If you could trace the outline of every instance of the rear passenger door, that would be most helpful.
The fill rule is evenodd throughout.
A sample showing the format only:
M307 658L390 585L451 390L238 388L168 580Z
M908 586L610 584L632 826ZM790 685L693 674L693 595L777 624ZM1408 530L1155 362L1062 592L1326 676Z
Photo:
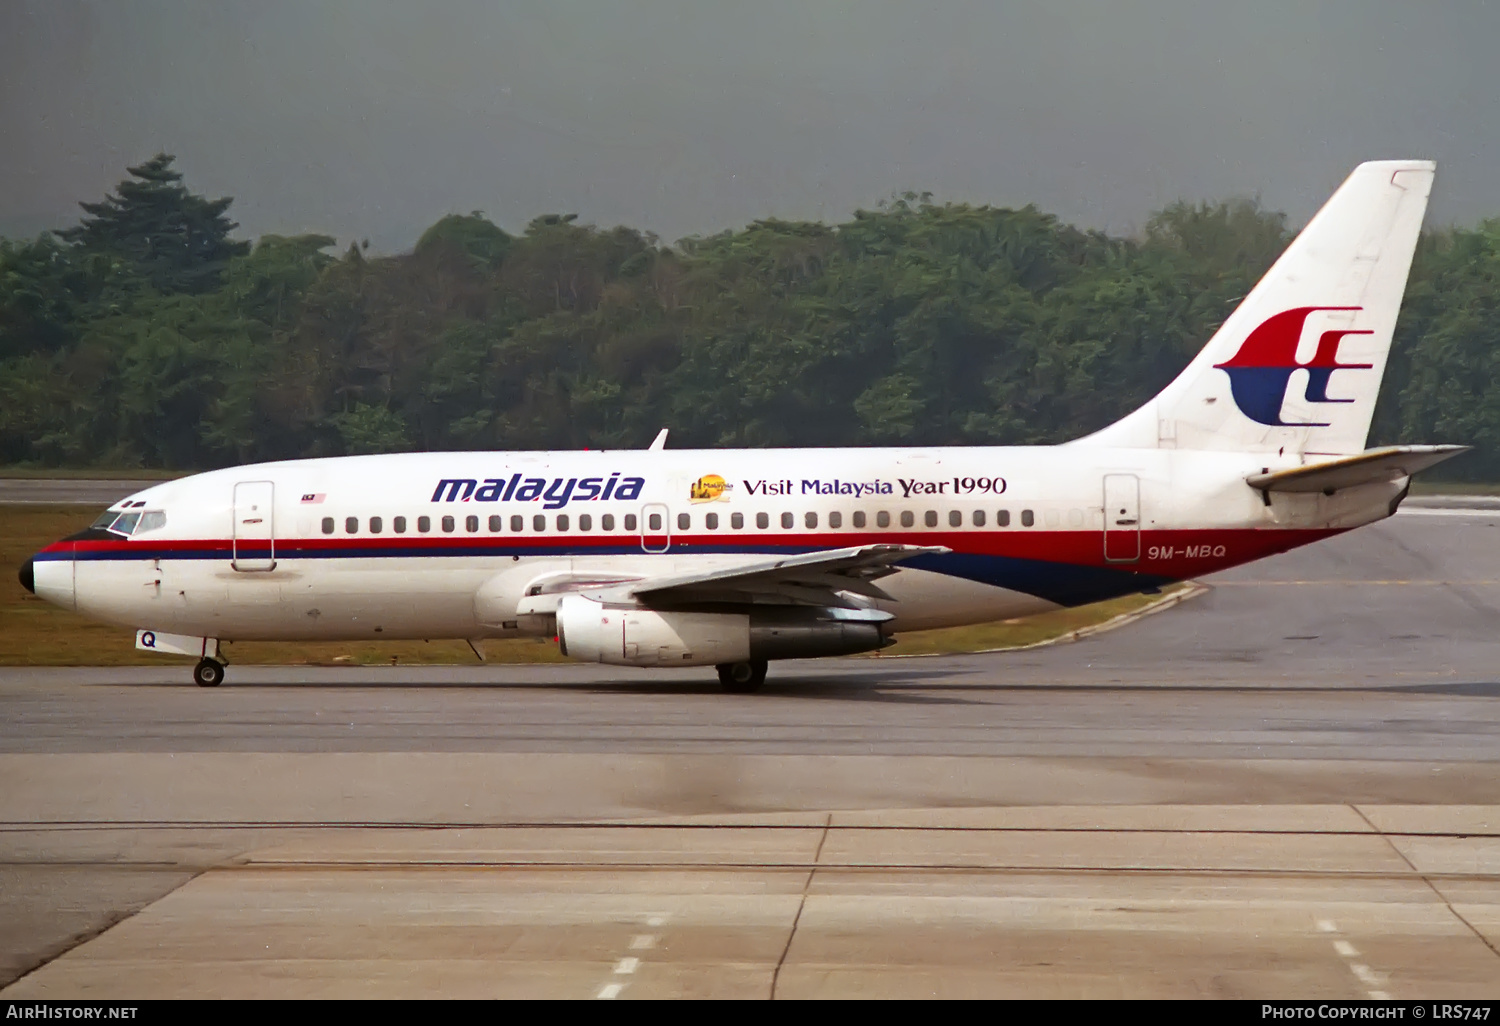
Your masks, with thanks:
M1140 558L1140 497L1139 478L1133 474L1109 474L1104 476L1104 558L1110 562L1134 562Z

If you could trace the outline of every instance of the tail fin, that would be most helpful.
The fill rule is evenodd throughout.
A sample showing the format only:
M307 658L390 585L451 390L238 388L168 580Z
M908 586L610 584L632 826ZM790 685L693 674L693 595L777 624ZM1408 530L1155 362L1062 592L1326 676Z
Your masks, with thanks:
M1363 451L1435 169L1432 161L1375 161L1359 165L1231 315L1188 367L1145 407L1075 444L1145 448L1181 448L1257 452L1294 452L1308 455L1351 454Z

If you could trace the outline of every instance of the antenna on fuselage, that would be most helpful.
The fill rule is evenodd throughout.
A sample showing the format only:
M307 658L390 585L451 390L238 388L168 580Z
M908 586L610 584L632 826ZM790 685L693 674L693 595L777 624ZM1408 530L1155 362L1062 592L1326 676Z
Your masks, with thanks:
M648 451L662 451L665 447L669 429L663 427L649 447Z

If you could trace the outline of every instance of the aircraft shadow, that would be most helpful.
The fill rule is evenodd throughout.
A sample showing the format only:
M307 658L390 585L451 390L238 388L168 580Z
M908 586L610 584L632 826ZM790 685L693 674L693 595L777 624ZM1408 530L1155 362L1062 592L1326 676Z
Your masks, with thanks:
M1376 691L1420 695L1424 694L1457 697L1500 697L1500 682L1444 682L1446 683L1394 685L1371 688Z
M1003 682L963 680L983 671L950 670L939 674L911 671L770 677L760 691L745 697L953 705L978 704L983 700L963 696L1047 694L1220 694L1257 695L1379 693L1457 697L1500 697L1500 682L1461 682L1348 685L1288 684L1111 682L1087 683ZM435 682L390 681L248 681L231 679L223 686L229 690L345 691L350 690L517 690L608 695L726 696L715 679L692 678L675 681L621 679L604 681L544 681L471 679ZM190 680L141 683L90 682L83 687L120 687L200 691Z

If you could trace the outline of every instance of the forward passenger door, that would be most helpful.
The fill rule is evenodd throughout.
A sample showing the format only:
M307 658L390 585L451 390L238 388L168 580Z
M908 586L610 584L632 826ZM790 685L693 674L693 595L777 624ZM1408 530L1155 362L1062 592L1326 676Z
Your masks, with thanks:
M233 528L232 533L232 565L234 570L244 572L266 572L275 568L274 533L274 484L268 481L238 482L234 488Z

